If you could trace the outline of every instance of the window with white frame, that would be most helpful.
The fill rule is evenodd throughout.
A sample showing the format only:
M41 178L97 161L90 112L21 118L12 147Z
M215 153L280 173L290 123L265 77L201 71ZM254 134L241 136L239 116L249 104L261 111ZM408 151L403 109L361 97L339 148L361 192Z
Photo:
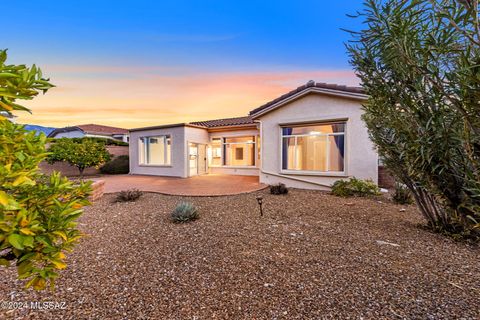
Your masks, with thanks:
M326 123L298 126L290 126L282 127L282 170L302 171L323 172L344 172L345 138L345 132L346 122L336 122L334 123Z
M171 165L171 139L170 135L160 135L162 136L157 136L141 137L139 140L139 163L149 165Z
M222 139L223 151L223 166L255 166L255 136L247 136L245 137L231 137Z

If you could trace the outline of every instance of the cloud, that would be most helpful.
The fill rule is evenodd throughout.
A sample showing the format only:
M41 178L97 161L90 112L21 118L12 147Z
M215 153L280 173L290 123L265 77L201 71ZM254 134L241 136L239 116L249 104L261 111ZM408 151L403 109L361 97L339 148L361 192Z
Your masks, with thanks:
M187 70L180 67L139 67L58 66L48 69L57 86L46 94L26 103L33 111L33 115L19 114L19 122L57 126L72 125L84 123L95 123L119 126L128 128L153 125L211 119L246 115L250 110L279 96L312 79L317 81L350 85L357 85L358 81L352 70L264 70L252 72L204 72L200 70ZM97 72L102 73L102 77L94 76ZM86 76L78 77L79 73Z

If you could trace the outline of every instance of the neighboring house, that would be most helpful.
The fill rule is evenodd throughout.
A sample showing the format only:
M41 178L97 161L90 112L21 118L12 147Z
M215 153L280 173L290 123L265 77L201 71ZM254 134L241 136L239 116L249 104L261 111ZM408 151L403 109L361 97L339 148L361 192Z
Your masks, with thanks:
M47 137L54 138L72 138L91 137L95 137L113 139L122 141L127 142L129 141L129 133L128 129L114 127L101 125L91 124L86 124L84 125L80 125L68 127L58 128L51 132Z
M378 156L370 139L361 116L363 112L361 104L367 97L361 88L311 82L253 110L245 117L156 126L130 130L130 173L152 175L186 177L210 173L217 173L239 175L258 175L261 182L266 184L283 183L291 187L314 189L328 189L336 180L353 176L377 182L378 172Z

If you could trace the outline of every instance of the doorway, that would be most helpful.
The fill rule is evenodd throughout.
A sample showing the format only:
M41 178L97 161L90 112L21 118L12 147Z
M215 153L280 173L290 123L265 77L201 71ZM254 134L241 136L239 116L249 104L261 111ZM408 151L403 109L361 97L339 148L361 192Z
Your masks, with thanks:
M205 174L207 173L206 144L201 144L189 143L188 162L189 160L189 172L188 176L193 176Z

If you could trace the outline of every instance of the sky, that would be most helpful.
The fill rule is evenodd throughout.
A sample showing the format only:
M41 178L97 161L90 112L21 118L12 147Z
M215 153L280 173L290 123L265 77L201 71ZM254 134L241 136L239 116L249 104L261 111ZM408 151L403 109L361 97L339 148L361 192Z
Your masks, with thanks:
M22 0L2 3L2 25L8 29L0 37L0 48L8 48L8 63L37 65L56 87L24 104L32 109L32 115L17 112L18 122L56 127L92 123L131 128L247 115L249 111L311 80L348 85L359 85L349 63L344 44L351 37L340 28L355 30L360 28L359 21L346 16L361 9L362 0L244 1L177 0L173 1L112 1L108 0L58 1L36 1Z

